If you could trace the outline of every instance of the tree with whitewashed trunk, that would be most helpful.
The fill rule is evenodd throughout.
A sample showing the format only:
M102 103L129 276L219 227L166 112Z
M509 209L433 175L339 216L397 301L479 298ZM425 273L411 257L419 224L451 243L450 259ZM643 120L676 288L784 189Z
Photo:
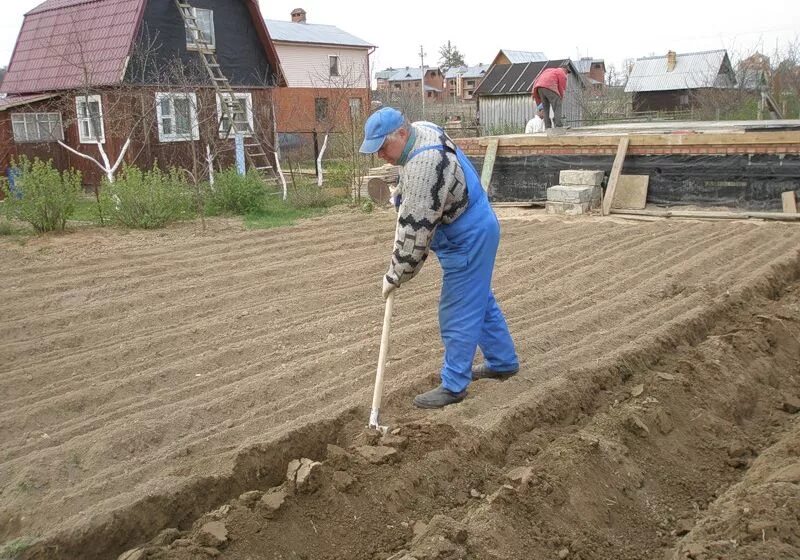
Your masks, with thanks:
M330 68L315 68L309 72L309 78L314 86L315 98L315 119L314 132L322 136L322 144L317 155L315 163L318 187L325 185L325 171L323 167L323 158L330 149L345 160L346 175L350 186L355 187L356 199L360 194L360 186L368 167L368 158L358 152L363 136L363 125L369 112L369 107L365 107L360 92L368 88L366 63L350 62L343 62L337 58ZM290 122L294 116L290 114L285 116ZM300 111L303 109L295 106L294 111Z

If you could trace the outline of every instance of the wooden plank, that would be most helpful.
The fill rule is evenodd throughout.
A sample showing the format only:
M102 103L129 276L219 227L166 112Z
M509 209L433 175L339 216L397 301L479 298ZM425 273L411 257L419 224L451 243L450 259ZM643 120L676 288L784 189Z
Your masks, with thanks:
M796 196L794 191L787 191L782 193L782 198L783 212L786 213L797 214L797 205Z
M784 221L800 221L800 213L796 214L777 212L745 211L740 212L708 211L654 210L620 210L612 209L613 214L625 215L648 216L687 218L740 219L758 219Z
M491 202L491 206L500 208L505 207L518 207L522 208L541 207L545 207L545 202L533 201L521 201L519 202Z
M487 144L481 175L481 183L484 189L488 193L489 191L490 183L499 143L498 138L494 137L489 139L489 143Z
M646 134L628 134L630 146L641 147L659 147L725 145L765 145L800 144L800 131L777 131L773 132L692 133ZM577 130L561 136L508 135L497 137L483 137L478 140L478 145L485 146L498 139L500 147L516 147L569 146L612 147L617 145L620 138L627 134L581 135Z
M629 143L628 135L620 138L615 158L609 178L604 199L602 205L602 215L609 215L613 201L617 183L622 170L623 164L627 151Z

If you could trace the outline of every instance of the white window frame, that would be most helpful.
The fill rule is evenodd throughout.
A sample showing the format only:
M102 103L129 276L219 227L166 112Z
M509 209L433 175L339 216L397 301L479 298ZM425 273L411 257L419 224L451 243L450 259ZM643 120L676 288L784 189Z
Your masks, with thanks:
M251 130L254 130L253 106L252 99L252 94L249 92L234 92L233 97L238 100L245 100L247 122ZM220 96L218 94L216 97L218 119L220 124L219 137L222 138L232 138L234 135L227 135L227 131L224 130L223 121L222 123L223 116L222 105ZM253 136L248 132L243 132L244 137L248 137Z
M198 8L192 8L192 15L196 18L195 20L199 25L200 21L199 12L209 13L209 21L210 27L207 31L198 25L201 31L210 35L210 40L208 43L208 47L211 51L216 49L214 18L214 11L210 9ZM188 50L196 50L200 49L200 45L195 40L188 28L185 25L186 44Z
M155 97L159 142L183 142L199 140L199 125L197 115L197 105L195 93L173 92L156 92ZM176 116L174 102L177 99L184 99L189 101L191 133L189 135L177 132L177 127L175 126ZM172 120L172 133L165 133L163 123L166 118ZM169 99L171 114L163 115L162 101Z
M329 77L341 77L340 60L339 55L329 55ZM335 60L335 66L333 65ZM333 72L335 68L335 73Z
M44 112L40 113L11 113L12 130L15 143L40 143L55 142L59 140L64 141L62 117L60 112ZM32 128L35 132L35 137L31 137L28 133ZM42 134L42 124L46 125L46 133ZM20 133L20 126L22 133Z
M76 98L76 112L80 143L85 144L105 143L105 135L103 114L102 99L100 95L78 95ZM92 102L97 102L98 106L100 130L100 134L99 138L91 135L91 115L89 114L88 107ZM87 106L87 113L90 116L82 117L81 104L83 101ZM89 124L89 134L84 134L83 124Z

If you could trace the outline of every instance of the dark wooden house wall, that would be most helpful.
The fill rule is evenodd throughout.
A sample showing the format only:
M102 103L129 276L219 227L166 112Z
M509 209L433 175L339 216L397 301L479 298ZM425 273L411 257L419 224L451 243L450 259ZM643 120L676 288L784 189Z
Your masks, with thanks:
M175 82L176 61L180 61L178 68L187 73L189 78L196 77L202 78L201 83L207 83L207 73L202 65L200 56L195 50L187 50L185 26L173 0L149 0L145 9L141 26L126 74L126 82L140 84L162 84ZM192 0L191 5L196 8L213 10L216 41L216 55L222 71L233 86L265 86L274 84L276 69L270 65L248 7L240 0ZM186 83L186 77L178 78L179 83Z
M157 117L155 110L155 93L171 90L153 85L152 87L132 88L128 91L110 90L98 92L102 97L105 133L104 149L112 163L117 159L130 131L134 130L131 143L124 158L125 163L149 170L157 163L162 169L174 166L192 170L198 157L204 161L207 143L218 156L215 167L227 167L234 163L233 140L220 139L217 130L218 123L215 91L211 88L198 88L186 91L197 94L199 133L199 141L163 142L159 141ZM85 186L99 185L104 176L103 171L92 162L70 152L55 142L37 143L14 143L10 115L19 112L60 112L64 129L64 140L69 146L102 162L99 150L95 144L80 144L76 121L75 92L70 92L56 98L0 112L0 139L9 139L8 147L0 143L0 154L4 174L12 157L23 154L31 158L38 157L44 160L53 160L54 166L60 170L71 168L81 171ZM236 90L252 94L254 127L268 143L267 149L272 150L272 87Z

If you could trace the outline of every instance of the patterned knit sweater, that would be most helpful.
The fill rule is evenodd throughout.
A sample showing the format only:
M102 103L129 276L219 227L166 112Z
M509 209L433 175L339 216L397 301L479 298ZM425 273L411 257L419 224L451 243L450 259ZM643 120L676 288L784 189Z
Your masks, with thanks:
M410 160L398 162L402 167L396 194L401 196L396 229L394 250L386 278L391 283L397 286L415 276L419 271L427 258L435 229L439 223L450 224L465 211L468 205L468 194L464 173L455 153L456 146L450 138L441 131L430 128L431 123L416 122L411 125L414 132L413 145L404 152L404 157L421 147L445 145L446 149L431 149L423 151Z

